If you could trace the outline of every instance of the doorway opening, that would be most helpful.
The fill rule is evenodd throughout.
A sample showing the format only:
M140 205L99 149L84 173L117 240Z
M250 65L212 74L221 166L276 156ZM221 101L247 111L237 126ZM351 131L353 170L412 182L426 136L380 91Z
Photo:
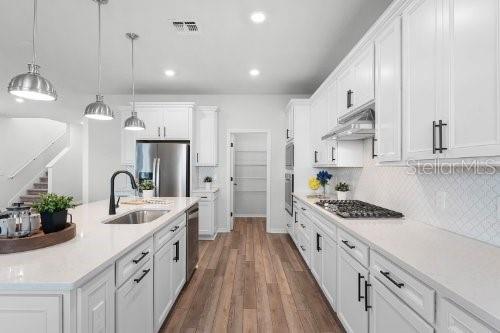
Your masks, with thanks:
M270 177L271 145L270 131L266 130L232 130L228 130L227 155L227 160L229 161L227 186L229 195L227 204L228 210L227 214L228 226L230 230L234 230L234 225L235 219L246 219L249 221L260 221L265 219L266 227L266 232L269 232L270 220Z

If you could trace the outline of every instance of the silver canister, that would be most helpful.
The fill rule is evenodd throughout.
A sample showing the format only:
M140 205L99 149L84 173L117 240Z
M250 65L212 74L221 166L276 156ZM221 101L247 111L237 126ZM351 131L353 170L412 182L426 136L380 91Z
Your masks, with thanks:
M31 235L36 229L32 228L37 225L39 221L39 214L32 214L29 206L26 206L22 203L14 203L13 205L7 208L7 212L11 217L6 218L5 225L6 229L5 232L7 237L25 237Z

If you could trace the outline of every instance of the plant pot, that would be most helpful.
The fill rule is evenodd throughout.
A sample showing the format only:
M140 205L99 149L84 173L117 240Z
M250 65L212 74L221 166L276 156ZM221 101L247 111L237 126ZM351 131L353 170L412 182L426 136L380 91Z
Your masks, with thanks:
M154 190L142 190L142 197L145 198L152 198L154 195Z
M204 183L205 185L205 190L209 191L210 189L211 191L211 187L212 183L208 182Z
M337 199L340 200L347 200L347 195L348 191L336 191L337 195Z
M61 211L52 213L40 213L42 228L43 232L47 234L59 231L65 228L67 222L68 210Z

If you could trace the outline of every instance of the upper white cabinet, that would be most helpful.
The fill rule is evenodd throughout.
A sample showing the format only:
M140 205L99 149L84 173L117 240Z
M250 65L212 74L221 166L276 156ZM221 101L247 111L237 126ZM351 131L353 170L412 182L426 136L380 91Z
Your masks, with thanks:
M310 138L312 149L312 157L314 165L322 165L327 161L328 157L325 150L322 146L322 142L321 138L326 134L329 129L328 126L328 117L329 95L327 89L323 89L314 96L311 104L310 117Z
M414 3L403 12L403 54L404 100L406 148L407 159L454 158L490 156L500 156L499 41L499 6L497 0L474 1L460 0L447 1L441 0L421 0Z
M338 95L338 84L337 80L335 80L327 86L328 99L327 123L327 130L332 130L338 123L338 103L337 99Z
M375 88L376 120L377 155L379 161L401 161L401 111L401 65L401 20L397 17L387 28L383 30L375 40L376 68L375 76L376 80Z
M339 118L350 111L370 103L374 100L374 53L373 44L369 43L357 56L355 56L351 64L338 76L337 110Z
M194 132L195 150L194 155L196 166L218 166L218 111L217 107L197 107L194 113Z

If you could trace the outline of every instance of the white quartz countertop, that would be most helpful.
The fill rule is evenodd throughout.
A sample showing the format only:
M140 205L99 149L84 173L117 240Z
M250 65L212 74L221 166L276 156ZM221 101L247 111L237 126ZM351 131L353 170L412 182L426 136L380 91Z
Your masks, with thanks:
M73 216L77 234L75 238L67 242L43 249L12 254L0 255L0 290L68 290L76 288L84 283L98 272L107 267L124 254L174 220L199 201L197 197L176 197L174 198L162 198L169 202L168 204L158 204L128 205L122 202L117 210L117 214L112 216L108 215L108 209L109 201L100 201L76 207L70 211ZM103 222L139 209L166 209L171 211L152 222L134 225L104 224Z
M383 255L437 291L440 296L448 298L459 304L495 328L500 328L500 248L409 219L371 219L355 220L345 219L329 212L314 204L318 199L306 198L308 196L294 193L294 196L338 226L366 243L374 250Z

